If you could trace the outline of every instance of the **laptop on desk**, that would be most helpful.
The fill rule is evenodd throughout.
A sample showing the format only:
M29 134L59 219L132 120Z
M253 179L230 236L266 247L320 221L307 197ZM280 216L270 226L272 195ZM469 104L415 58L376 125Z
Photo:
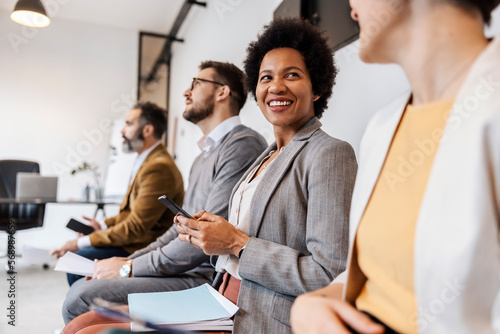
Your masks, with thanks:
M17 173L16 180L16 200L30 200L39 199L43 201L56 201L57 195L57 186L58 178L50 176L42 176L36 173L25 173L21 172Z

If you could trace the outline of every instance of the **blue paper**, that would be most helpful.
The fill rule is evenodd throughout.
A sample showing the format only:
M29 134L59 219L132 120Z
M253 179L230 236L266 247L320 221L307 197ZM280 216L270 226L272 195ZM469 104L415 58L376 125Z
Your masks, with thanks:
M212 295L204 284L198 287L180 291L149 293L136 293L128 295L128 301L131 316L143 319L153 323L160 323L165 324L183 322L191 322L227 318L232 316Z

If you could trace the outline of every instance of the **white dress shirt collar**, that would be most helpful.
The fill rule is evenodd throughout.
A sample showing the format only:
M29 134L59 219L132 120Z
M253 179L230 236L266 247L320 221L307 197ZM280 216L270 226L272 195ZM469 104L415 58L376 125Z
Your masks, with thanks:
M204 157L207 157L219 144L223 137L229 133L235 127L241 124L241 120L239 116L234 116L229 118L222 122L213 129L208 135L203 137L198 141L198 145L200 149L204 152Z

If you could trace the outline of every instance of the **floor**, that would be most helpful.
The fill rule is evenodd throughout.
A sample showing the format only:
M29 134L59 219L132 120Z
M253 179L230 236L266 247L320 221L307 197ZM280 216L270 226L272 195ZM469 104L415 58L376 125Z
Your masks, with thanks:
M55 330L64 328L64 324L61 314L61 308L67 292L69 288L64 273L53 271L54 264L48 270L44 270L41 265L24 265L21 260L17 260L16 275L8 275L3 268L6 259L1 259L0 290L0 310L2 310L0 316L0 333L5 334L25 334L30 333L53 334ZM7 309L10 305L11 301L15 301L15 327L7 323L11 320L7 316L9 311ZM9 296L9 291L12 291L9 278L15 277L15 297Z
M56 334L55 330L62 329L64 325L61 313L62 304L69 288L66 279L66 274L54 271L55 261L51 263L48 270L44 270L41 263L37 264L23 263L23 257L16 259L15 290L15 309L16 314L15 327L8 324L9 319L7 314L11 299L9 296L10 284L8 280L10 276L3 270L7 260L0 257L0 334ZM49 250L58 247L68 240L76 238L75 233L64 227L71 217L81 220L81 215L93 216L95 209L95 205L85 204L49 204L46 209L43 227L18 231L15 235L15 241L16 253L22 253L24 245ZM0 231L0 253L4 253L7 248L7 234ZM108 217L117 213L119 209L118 205L106 205L106 213Z

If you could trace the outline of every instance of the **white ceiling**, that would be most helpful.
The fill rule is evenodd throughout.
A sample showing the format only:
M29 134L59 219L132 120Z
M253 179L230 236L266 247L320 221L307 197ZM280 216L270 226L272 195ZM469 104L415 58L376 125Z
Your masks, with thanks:
M162 33L168 33L184 1L185 0L41 0L45 7L50 18L54 24L58 20L67 20L102 25L112 26L125 29ZM0 10L10 13L18 0L0 0Z

